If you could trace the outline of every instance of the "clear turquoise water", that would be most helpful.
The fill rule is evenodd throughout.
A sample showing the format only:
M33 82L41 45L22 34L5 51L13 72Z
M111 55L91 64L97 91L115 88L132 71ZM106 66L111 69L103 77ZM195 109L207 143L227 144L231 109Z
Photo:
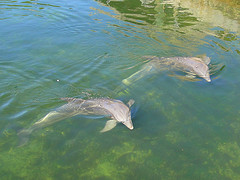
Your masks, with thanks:
M193 7L198 7L199 1L185 0L178 6L170 1L158 1L148 4L143 4L137 0L114 1L108 3L104 1L65 0L55 1L6 1L0 1L0 132L0 179L161 179L240 179L240 173L240 92L240 71L239 8L237 0L224 6L215 2L214 6L200 4L207 10L196 15ZM23 128L27 128L51 111L65 103L58 99L62 97L75 97L84 98L107 97L122 100L126 103L132 97L136 102L133 108L134 131L130 131L120 123L111 131L102 134L98 132L104 127L107 118L96 119L79 116L73 117L34 132L25 146L18 147L18 132ZM212 82L208 83L200 78L195 81L188 81L175 76L173 72L165 72L145 77L129 87L124 86L121 81L140 69L144 62L143 55L155 55L161 57L184 56L195 56L205 54L211 58ZM212 12L223 14L214 20L208 19ZM189 8L185 2L193 3Z

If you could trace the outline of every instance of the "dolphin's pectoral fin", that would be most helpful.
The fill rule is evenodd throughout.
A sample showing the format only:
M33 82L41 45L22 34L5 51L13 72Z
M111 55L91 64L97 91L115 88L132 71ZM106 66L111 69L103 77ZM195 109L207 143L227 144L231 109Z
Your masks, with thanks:
M189 78L193 79L197 77L194 75L189 74L185 76L188 78Z
M136 102L132 99L130 99L127 104L129 108Z
M108 120L106 123L104 128L100 131L101 133L106 132L112 129L117 125L117 121L112 119L113 120Z
M190 79L195 79L196 77L196 75L191 73L187 73L186 77Z

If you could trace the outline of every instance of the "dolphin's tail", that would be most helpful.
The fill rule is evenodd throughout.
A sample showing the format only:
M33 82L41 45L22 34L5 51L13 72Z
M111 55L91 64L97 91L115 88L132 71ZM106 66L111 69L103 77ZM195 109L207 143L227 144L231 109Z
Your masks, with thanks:
M21 130L18 134L19 139L19 143L18 146L22 146L26 144L28 142L31 132L32 134L33 129L32 129L28 128L30 129L25 129Z
M121 81L126 85L129 85L140 79L146 75L149 74L152 69L152 66L146 66L144 67L140 70L133 74L129 77Z

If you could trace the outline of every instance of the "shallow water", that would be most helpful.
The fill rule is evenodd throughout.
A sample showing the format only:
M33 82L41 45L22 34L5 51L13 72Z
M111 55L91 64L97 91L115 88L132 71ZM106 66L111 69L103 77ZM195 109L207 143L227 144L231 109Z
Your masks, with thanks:
M240 71L240 42L239 38L240 8L238 0L207 0L191 0L165 1L161 0L89 1L44 1L14 1L6 0L0 2L0 132L0 179L66 179L228 179L240 179L240 173L240 100ZM106 97L123 100L126 104L131 97L136 101L133 107L133 118L134 130L130 131L120 123L112 130L103 134L99 133L108 119L80 116L73 117L33 132L28 143L24 146L18 147L18 131L28 127L51 111L64 104L59 98L74 97L85 98ZM211 84L199 78L192 81L185 78L185 74L165 71L161 73L145 77L130 86L123 85L121 81L140 69L145 62L142 56L151 55L162 57L185 56L196 56L204 54L211 58Z

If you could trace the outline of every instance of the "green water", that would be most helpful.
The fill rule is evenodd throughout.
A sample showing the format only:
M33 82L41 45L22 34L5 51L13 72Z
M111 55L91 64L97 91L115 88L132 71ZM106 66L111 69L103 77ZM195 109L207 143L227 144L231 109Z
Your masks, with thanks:
M49 1L43 0L20 1L2 0L0 4L0 179L98 179L224 179L240 179L240 92L240 35L240 10L238 1L225 1L209 0L206 4L199 0L182 0L178 2L158 0L150 2L137 0L114 1L72 0ZM131 131L119 123L111 132L99 133L108 119L78 116L67 119L32 133L29 142L24 146L18 147L18 133L22 128L27 128L51 111L65 103L59 99L63 97L74 97L85 98L108 97L126 102L132 97L135 101L132 120L135 128ZM124 86L121 81L140 69L145 60L141 56L152 55L161 57L184 56L196 56L204 54L211 58L211 84L199 78L193 81L185 80L184 74L166 71L143 78L128 87Z

